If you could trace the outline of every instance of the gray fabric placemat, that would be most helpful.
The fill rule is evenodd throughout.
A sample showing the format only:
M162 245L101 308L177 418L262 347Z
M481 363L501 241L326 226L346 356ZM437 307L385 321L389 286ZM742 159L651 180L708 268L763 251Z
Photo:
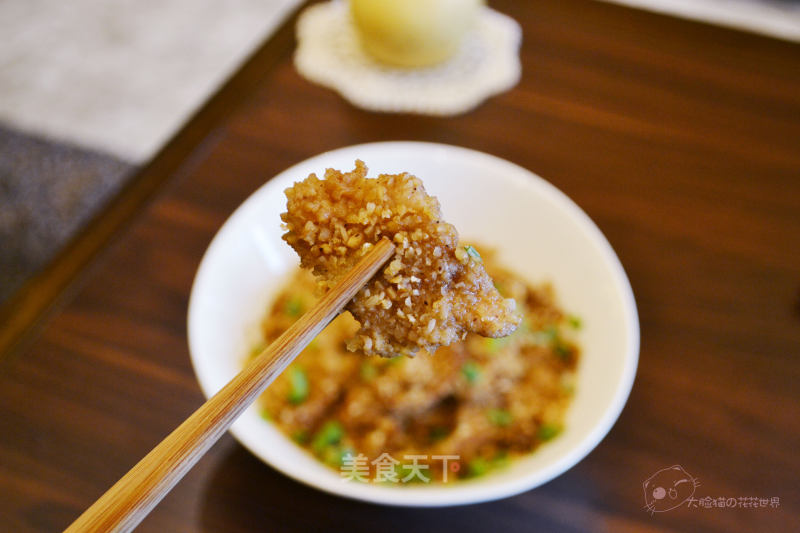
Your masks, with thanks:
M4 302L28 277L43 267L70 238L122 184L135 166L109 155L22 133L0 123L0 303Z
M301 0L71 0L1 0L0 8L0 121L25 131L46 135L110 153L137 163L143 163L152 157L196 110L280 24Z

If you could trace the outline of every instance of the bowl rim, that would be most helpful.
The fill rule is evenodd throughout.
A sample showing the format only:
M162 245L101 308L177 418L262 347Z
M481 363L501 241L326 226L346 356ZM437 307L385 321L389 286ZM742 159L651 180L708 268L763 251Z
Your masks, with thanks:
M589 433L558 460L536 471L492 485L483 478L461 481L447 486L429 485L421 487L387 487L370 484L351 483L350 490L343 491L312 477L300 475L281 462L270 460L253 447L234 425L229 430L236 440L263 462L294 480L333 495L382 505L417 507L436 507L471 504L490 501L512 496L537 487L564 473L588 455L606 436L618 419L629 397L637 371L640 345L640 332L637 308L632 288L621 262L603 233L585 212L568 196L548 181L522 166L494 155L462 146L420 141L379 141L346 146L326 151L305 159L274 175L250 194L226 219L214 235L203 255L192 283L187 312L187 333L191 364L203 394L207 398L216 393L203 380L193 342L197 311L196 302L201 280L208 265L208 259L247 206L255 202L265 189L275 187L285 175L295 175L303 167L324 165L323 161L347 152L364 152L383 149L410 150L414 152L433 151L471 158L513 170L503 175L503 179L511 180L518 186L534 190L533 194L544 194L572 217L598 248L613 277L625 316L626 342L623 370L613 398Z

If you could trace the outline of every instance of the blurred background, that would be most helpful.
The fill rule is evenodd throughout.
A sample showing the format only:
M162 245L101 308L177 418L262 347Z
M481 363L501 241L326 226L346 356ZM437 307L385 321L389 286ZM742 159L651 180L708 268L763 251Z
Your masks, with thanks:
M147 162L191 115L284 20L299 0L229 0L223 3L209 0L1 0L0 5L0 171L0 303L4 302L31 276L41 269L138 168ZM800 0L615 0L623 4L734 27L796 41L800 40Z

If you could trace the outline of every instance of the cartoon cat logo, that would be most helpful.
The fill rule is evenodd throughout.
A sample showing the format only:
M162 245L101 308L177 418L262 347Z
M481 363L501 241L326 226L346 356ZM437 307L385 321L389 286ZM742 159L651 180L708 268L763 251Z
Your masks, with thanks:
M643 482L645 502L645 509L651 513L668 511L681 505L693 496L696 487L700 484L697 478L693 477L678 464L670 467L659 470Z

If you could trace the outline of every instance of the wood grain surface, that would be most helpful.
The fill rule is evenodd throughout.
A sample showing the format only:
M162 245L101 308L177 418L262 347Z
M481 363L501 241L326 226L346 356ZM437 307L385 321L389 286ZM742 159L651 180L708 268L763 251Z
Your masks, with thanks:
M137 179L162 184L125 217L98 218L86 234L94 238L76 258L48 270L58 281L34 293L40 299L22 325L36 322L53 300L59 302L30 339L0 361L0 530L17 532L62 530L204 400L191 371L185 335L188 294L200 258L219 225L260 184L288 166L325 150L376 140L422 140L455 144L489 152L531 169L567 193L593 218L615 248L631 280L639 308L642 337L640 365L630 400L608 437L580 464L542 487L499 502L443 509L397 509L343 500L300 485L262 464L226 434L141 524L140 531L486 531L794 531L800 521L800 406L800 89L800 46L793 44L594 2L503 2L490 2L523 25L523 77L518 87L455 119L377 114L354 109L334 93L300 78L290 62L294 43L290 25L265 46L204 121L194 120ZM681 508L651 516L644 508L642 482L658 470L678 463L701 481L695 496L778 499L777 507Z
M90 531L132 531L207 451L231 426L234 422L341 311L356 294L394 254L395 245L383 237L306 312L277 338L259 353L233 378L154 448L75 521L67 528L66 533L80 533Z

